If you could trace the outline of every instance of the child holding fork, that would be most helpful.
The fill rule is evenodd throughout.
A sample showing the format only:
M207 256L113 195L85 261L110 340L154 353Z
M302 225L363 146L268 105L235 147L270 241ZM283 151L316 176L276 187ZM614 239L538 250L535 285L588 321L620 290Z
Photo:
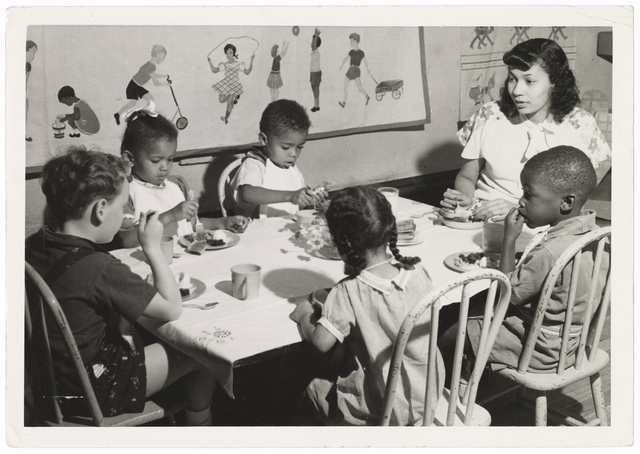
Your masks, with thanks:
M130 198L122 228L117 236L121 247L134 247L138 245L136 229L131 227L139 218L140 212L154 210L160 213L159 220L165 227L165 234L182 236L194 232L190 220L197 218L198 204L193 198L193 193L183 178L170 176L173 163L176 153L178 132L174 125L161 115L153 117L141 111L133 113L127 123L121 147L121 156L131 169ZM208 230L224 228L236 232L243 232L246 228L249 220L241 215L232 217L202 219L203 227Z

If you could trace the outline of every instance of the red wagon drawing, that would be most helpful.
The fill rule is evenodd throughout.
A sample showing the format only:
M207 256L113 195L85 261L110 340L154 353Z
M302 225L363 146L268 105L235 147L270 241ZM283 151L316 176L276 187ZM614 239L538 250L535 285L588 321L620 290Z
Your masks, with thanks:
M383 81L379 83L376 81L377 85L375 90L376 96L376 100L381 101L387 92L391 92L393 99L399 99L403 91L403 80L396 79L394 80Z

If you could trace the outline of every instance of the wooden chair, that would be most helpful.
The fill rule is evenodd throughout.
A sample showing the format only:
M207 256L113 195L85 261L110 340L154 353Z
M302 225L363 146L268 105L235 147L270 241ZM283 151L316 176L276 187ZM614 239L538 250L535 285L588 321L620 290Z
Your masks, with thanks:
M610 263L605 278L604 292L596 294L600 271L605 249L611 236L611 227L606 227L588 233L564 252L549 273L545 281L532 325L521 354L517 370L507 368L495 372L518 384L482 401L485 403L515 389L519 389L519 399L524 398L526 387L535 391L535 421L537 426L545 426L547 422L547 403L546 392L562 388L585 378L589 378L596 416L588 425L608 425L600 373L609 363L609 355L598 347L610 302L611 288ZM540 331L547 306L555 285L563 270L569 263L573 263L566 315L561 331L562 339L558 366L553 373L533 373L527 372ZM572 327L572 318L581 258L586 253L593 253L593 261L594 265L589 293L589 306L586 319L591 321L583 325L579 333L578 349L575 353L575 364L565 369L568 356L567 351L571 330L563 327ZM573 425L583 425L583 423L570 416L552 410L552 413L562 417L566 423Z
M498 270L482 269L464 273L436 287L414 306L406 317L402 324L394 346L387 381L380 425L388 426L393 407L405 349L412 330L426 309L431 309L431 330L429 348L424 412L422 426L435 425L441 426L462 425L490 426L491 418L486 410L475 403L478 385L488 356L508 307L511 293L511 286L507 277ZM460 313L450 390L445 389L437 402L433 402L433 395L427 391L437 386L436 374L438 319L441 306L440 298L457 287L462 287L462 300L460 306ZM461 402L458 396L468 312L471 293L471 284L480 280L491 280L485 304L484 319L492 322L483 324L477 357L467 389ZM500 290L498 303L494 306L498 286Z
M49 426L135 426L147 423L173 415L186 407L186 401L183 395L170 388L146 401L145 407L141 413L127 413L112 417L104 417L101 411L83 364L78 348L65 316L55 296L46 283L30 264L25 263L27 284L31 291L25 301L25 332L26 336L25 351L25 369L32 383L33 405L29 410L36 413L37 423ZM82 387L90 417L62 415L60 407L49 342L48 329L45 317L45 305L58 328L70 357L73 361L75 370ZM40 360L36 364L44 369L28 365L35 356Z
M242 161L242 158L239 158L227 165L227 166L222 172L218 180L218 187L217 187L219 202L221 209L223 218L227 216L227 211L224 205L227 194L228 185L229 185L232 178L232 174L240 165Z

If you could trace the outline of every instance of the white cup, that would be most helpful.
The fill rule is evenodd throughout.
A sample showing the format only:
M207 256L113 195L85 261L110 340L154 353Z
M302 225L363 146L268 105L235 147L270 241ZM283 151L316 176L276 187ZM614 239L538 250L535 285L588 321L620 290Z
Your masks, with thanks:
M260 266L253 264L239 264L231 267L232 281L232 291L233 297L242 300L252 299L257 297L259 293L261 268Z
M297 222L298 228L306 227L310 226L313 222L316 216L317 211L313 210L300 210L295 215Z
M167 263L171 265L173 257L173 236L162 236L160 246Z
M395 215L397 211L397 208L399 196L399 189L391 187L382 187L378 189L387 199L391 205L393 214Z

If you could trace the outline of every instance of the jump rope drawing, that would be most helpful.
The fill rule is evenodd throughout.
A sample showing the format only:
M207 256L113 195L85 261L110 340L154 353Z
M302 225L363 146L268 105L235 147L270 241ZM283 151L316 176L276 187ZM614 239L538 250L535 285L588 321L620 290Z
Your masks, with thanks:
M244 92L239 76L240 71L247 75L251 73L256 52L260 45L256 39L249 36L242 36L227 38L211 50L211 52L206 56L211 70L214 74L219 72L224 68L224 78L220 81L212 85L212 88L219 93L219 103L226 103L226 113L220 118L226 125L234 105L238 102L240 95ZM252 53L250 62L247 68L244 61L239 61L236 46L229 41L247 39L254 41L256 46ZM211 56L213 52L225 43L224 52L227 60L219 63L216 67L211 60Z

